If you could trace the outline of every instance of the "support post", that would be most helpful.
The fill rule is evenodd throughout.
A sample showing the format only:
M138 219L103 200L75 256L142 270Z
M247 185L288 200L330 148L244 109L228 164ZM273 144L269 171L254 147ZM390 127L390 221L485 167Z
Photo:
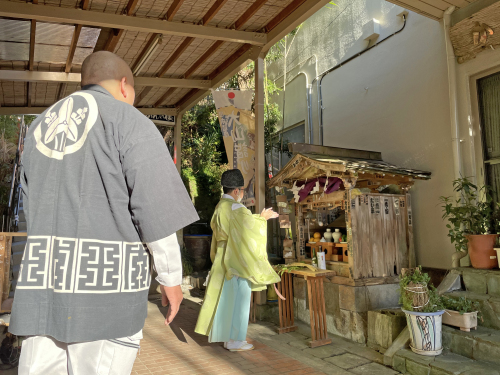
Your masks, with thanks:
M256 138L255 161L255 183L256 213L260 213L265 208L265 175L266 171L265 164L265 156L264 107L264 54L260 54L258 58L255 61L255 132Z
M183 114L179 114L175 116L174 138L174 159L176 162L176 166L179 173L180 175L181 171L181 161L182 141L181 132L182 124L182 120Z
M174 156L176 163L176 167L180 175L181 173L181 162L182 140L181 132L182 130L182 121L183 113L178 113L175 118L174 137ZM183 229L180 229L177 233L177 238L179 243L182 249L184 244L183 241Z

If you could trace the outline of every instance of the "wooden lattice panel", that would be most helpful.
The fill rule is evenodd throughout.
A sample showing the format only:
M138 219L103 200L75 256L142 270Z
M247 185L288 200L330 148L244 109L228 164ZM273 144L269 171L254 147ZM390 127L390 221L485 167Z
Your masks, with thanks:
M455 55L459 63L463 63L476 57L478 53L490 48L490 44L495 48L500 47L500 2L497 2L492 5L483 9L471 16L461 21L452 27L450 31L450 36L454 49ZM472 30L475 26L477 22L484 23L494 30L494 35L488 35L486 44L482 44L474 45L473 40Z

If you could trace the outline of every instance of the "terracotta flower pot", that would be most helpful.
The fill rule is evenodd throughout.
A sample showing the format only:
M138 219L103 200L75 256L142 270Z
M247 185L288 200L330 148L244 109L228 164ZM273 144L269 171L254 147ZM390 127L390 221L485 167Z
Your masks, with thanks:
M487 234L485 235L467 235L466 237L468 241L468 249L471 262L472 266L477 269L492 269L498 267L498 263L497 254L494 248L498 234Z

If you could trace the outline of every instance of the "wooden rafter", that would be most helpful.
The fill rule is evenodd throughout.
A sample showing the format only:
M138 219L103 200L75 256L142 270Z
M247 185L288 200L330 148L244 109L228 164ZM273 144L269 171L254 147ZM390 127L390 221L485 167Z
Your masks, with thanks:
M34 83L28 82L27 85L27 107L31 107L32 101L32 95L34 90L33 87Z
M235 52L211 73L210 73L209 77L210 77L214 78L228 67L235 61L251 48L252 46L248 44L246 44L241 47Z
M73 60L76 50L80 34L82 29L82 25L76 25L75 28L72 39L70 47L69 54L68 53L65 69L65 73L70 73L73 62Z
M31 72L33 70L34 62L35 39L36 33L36 20L31 20L30 38L29 59L28 67Z
M211 45L208 49L188 70L184 75L184 78L190 78L201 65L206 61L222 46L223 42L224 41L217 41Z
M176 107L180 107L199 92L200 92L200 89L192 89L182 98L176 103Z
M113 29L112 28L111 33L106 42L104 49L106 51L114 52L115 49L125 30L121 29ZM131 16L134 12L138 2L138 0L129 0L129 1L125 9L124 14L128 16Z
M160 106L163 102L175 92L177 88L171 88L167 90L154 105L155 108Z
M57 101L61 100L64 96L64 94L66 90L67 84L65 83L61 83L63 84L59 85L59 88L57 96Z
M148 95L151 90L152 90L153 86L148 86L144 88L136 98L135 101L134 105L137 106L138 106L143 99Z
M235 30L239 30L257 13L268 0L258 0L250 6L247 10L235 23Z
M283 21L292 13L297 9L304 3L307 1L305 0L294 0L283 10L267 24L265 28L266 32L270 32L272 30L279 24Z
M159 77L163 76L168 70L189 46L193 41L195 39L191 37L188 37L184 39L184 40L181 44L174 52L160 70L157 75Z
M224 5L228 0L217 0L212 6L209 10L204 16L202 20L202 25L206 25L211 21Z
M178 11L185 0L174 0L174 1L170 7L167 12L166 20L171 22L175 15Z
M184 75L185 79L191 77L199 67L209 59L222 45L224 41L217 41L212 45L211 45L207 51L192 65ZM244 25L268 0L259 0L251 6L235 23L235 29L240 30Z

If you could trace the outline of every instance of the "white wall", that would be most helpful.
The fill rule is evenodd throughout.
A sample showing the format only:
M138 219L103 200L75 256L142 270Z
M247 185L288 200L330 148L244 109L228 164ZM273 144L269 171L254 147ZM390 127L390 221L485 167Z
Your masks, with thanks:
M382 152L384 160L401 166L426 170L433 173L431 181L417 181L412 191L414 212L415 243L418 263L428 267L449 268L454 248L449 241L439 205L439 196L452 194L452 181L454 177L446 58L443 28L440 23L410 12L406 27L403 31L338 69L326 75L322 82L324 131L324 145L378 151ZM313 82L313 115L314 143L319 141L317 95L316 76L368 47L363 35L363 26L373 18L380 20L381 31L380 40L402 28L403 20L396 15L404 9L382 0L338 1L335 9L323 9L306 21L295 42L287 59L288 75L292 81L299 72L304 72L308 75L309 83ZM292 100L304 100L302 95L290 94L286 89L286 119L289 115L289 108L298 109ZM277 78L277 83L282 85L283 61L272 65L270 76ZM307 108L301 107L305 120ZM296 89L305 93L305 85ZM291 125L291 121L286 120L286 125Z

